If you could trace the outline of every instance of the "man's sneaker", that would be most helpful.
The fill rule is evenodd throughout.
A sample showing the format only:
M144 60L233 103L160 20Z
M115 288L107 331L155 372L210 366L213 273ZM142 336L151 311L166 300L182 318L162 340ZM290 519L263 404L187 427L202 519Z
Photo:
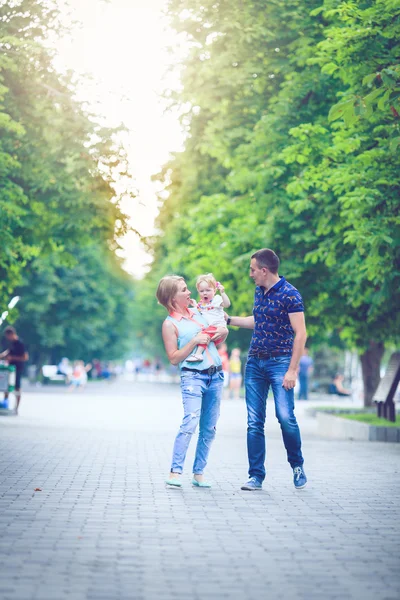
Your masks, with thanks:
M241 488L241 490L250 491L261 490L262 488L262 483L255 477L251 477L248 482L245 483Z
M293 468L294 478L294 485L296 489L301 489L305 487L307 483L307 478L302 467L298 466Z

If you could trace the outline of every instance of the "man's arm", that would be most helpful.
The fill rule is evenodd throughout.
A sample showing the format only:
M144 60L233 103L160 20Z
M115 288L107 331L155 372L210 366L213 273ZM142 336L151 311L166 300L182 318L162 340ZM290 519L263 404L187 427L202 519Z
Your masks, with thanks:
M291 361L288 370L285 375L282 386L287 390L294 388L296 383L298 371L299 362L304 350L307 337L304 312L297 312L295 313L289 313L289 317L291 325L295 334Z
M226 319L230 318L229 325L247 329L254 329L254 316L242 317L235 316L231 317L228 317L229 316L225 314Z

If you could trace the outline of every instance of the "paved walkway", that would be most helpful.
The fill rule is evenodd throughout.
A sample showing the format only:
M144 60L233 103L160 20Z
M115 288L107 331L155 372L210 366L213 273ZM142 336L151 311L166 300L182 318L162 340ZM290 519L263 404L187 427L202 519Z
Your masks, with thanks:
M179 390L175 385L120 383L90 385L84 394L68 394L63 389L24 394L20 417L0 417L0 599L5 600L86 600L221 599L353 599L396 600L400 597L399 538L400 513L399 444L333 442L317 438L314 421L304 417L304 403L299 403L297 414L301 424L309 485L304 491L295 491L277 425L270 409L268 421L268 475L263 493L240 492L240 484L246 479L245 410L243 402L225 401L207 475L216 483L211 490L191 489L190 472L194 443L187 461L183 490L165 489L164 478L168 471L173 439L181 414Z

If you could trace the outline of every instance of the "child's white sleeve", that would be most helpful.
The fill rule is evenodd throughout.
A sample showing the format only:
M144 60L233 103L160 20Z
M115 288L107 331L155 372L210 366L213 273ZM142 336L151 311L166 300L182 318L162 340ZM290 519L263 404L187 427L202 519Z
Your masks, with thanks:
M211 303L214 307L218 308L222 306L223 300L221 296L221 295L217 294L219 295L215 295Z

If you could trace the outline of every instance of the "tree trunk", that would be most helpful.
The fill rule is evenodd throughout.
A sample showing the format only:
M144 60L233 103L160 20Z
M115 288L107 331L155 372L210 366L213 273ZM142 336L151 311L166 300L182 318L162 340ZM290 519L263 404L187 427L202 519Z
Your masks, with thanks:
M372 341L369 343L369 347L361 356L361 360L363 381L364 387L364 406L368 407L372 406L372 399L380 381L380 366L384 351L384 346L383 342L376 342Z

